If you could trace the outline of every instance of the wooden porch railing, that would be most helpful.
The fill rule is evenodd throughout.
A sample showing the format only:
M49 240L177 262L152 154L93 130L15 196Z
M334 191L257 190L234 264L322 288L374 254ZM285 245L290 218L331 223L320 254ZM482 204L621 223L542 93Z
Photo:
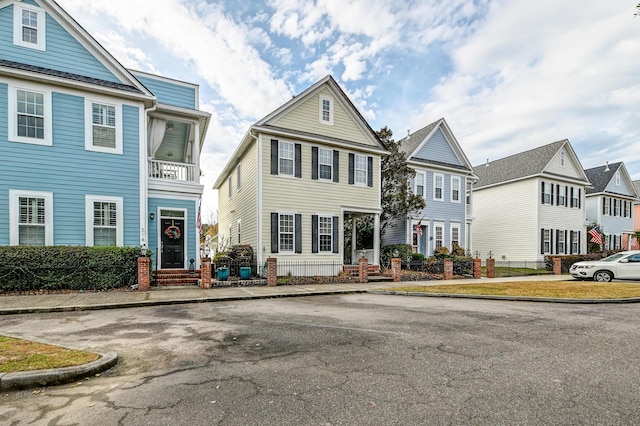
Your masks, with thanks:
M184 163L171 162L156 160L149 160L149 177L155 179L175 181L192 182L196 182L195 169L195 165Z

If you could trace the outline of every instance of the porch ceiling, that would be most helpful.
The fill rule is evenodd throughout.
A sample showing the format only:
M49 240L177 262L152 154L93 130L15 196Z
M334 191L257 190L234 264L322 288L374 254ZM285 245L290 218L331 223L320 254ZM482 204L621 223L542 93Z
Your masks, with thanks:
M156 152L155 157L158 160L177 162L190 162L191 158L187 158L189 141L191 133L191 125L187 123L168 120L164 137L160 146Z

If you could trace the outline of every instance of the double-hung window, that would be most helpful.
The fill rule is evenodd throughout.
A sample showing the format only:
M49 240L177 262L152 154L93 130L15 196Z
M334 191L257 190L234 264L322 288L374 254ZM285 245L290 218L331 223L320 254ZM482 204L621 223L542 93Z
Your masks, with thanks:
M53 244L53 194L46 192L25 191L15 190L9 190L9 205L10 245L29 245L40 246Z
M278 149L279 167L278 173L281 175L287 175L294 176L294 160L295 156L293 143L280 141L278 145Z
M330 216L318 216L318 225L319 247L319 252L327 252L329 253L333 251L333 218Z
M279 223L278 227L279 235L279 252L294 252L294 233L295 229L294 214L279 214Z
M435 235L434 240L434 248L437 249L445 244L444 243L444 225L441 223L435 223L434 226L434 231Z
M417 172L415 178L415 189L414 191L416 195L418 195L423 198L425 197L425 188L426 176L424 172Z
M367 185L368 168L367 166L368 162L366 157L368 156L355 154L354 172L354 176L355 184L360 185Z
M575 231L571 233L571 253L574 254L578 254L579 252L579 232Z
M86 195L85 200L86 230L86 240L87 246L123 246L123 199L120 197L108 197L104 196Z
M240 191L241 187L241 164L238 164L236 167L236 185L237 191Z
M319 100L320 100L319 107L319 119L320 123L329 125L333 125L333 99L330 97L324 95L320 95Z
M14 3L14 44L18 46L45 51L46 47L46 18L45 11L41 8L29 5Z
M122 141L121 106L102 101L97 101L85 99L85 149L89 151L95 151L107 153L119 154L123 153Z
M441 174L434 174L434 178L433 197L434 200L442 201L443 199L444 187L444 176Z
M603 215L610 215L610 200L608 197L604 197L602 198L603 204Z
M551 230L549 229L544 229L543 232L543 254L549 254L551 251Z
M457 247L455 246L460 246L460 225L458 224L453 224L452 222L450 230L451 234L451 251L452 251Z
M459 203L460 201L460 195L461 181L460 177L456 176L452 176L451 179L451 201L454 202Z
M570 191L571 201L571 206L572 208L576 208L579 206L579 202L580 190L576 188L572 187L571 187Z
M333 150L322 148L318 148L318 168L319 166L318 174L319 178L325 180L333 180Z
M565 206L566 200L566 186L561 185L557 185L557 205L560 206Z
M29 87L28 86L22 87L9 86L9 120L8 124L9 136L10 141L52 146L51 101L51 92Z
M565 254L565 239L566 231L562 230L558 230L557 237L557 254Z
M543 181L542 186L543 184L543 204L552 204L552 198L553 184L546 183L546 185Z
M613 201L614 209L614 213L613 215L618 217L621 216L621 200L614 199Z

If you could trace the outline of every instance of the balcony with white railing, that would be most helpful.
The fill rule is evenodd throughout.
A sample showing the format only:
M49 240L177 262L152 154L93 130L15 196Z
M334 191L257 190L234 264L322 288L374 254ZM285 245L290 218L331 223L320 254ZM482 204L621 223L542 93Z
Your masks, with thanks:
M197 183L196 168L194 164L174 162L153 159L149 161L149 178L165 181L180 182Z

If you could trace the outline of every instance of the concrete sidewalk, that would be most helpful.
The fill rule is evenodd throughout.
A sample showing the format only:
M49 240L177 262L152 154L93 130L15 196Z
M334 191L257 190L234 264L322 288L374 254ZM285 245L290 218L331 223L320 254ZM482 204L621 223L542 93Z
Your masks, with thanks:
M0 315L22 314L44 312L58 312L82 310L110 309L172 304L197 303L252 299L354 293L360 293L382 288L391 288L403 286L422 286L452 284L481 283L518 281L567 280L573 279L568 275L543 275L538 276L497 278L491 279L483 278L479 280L469 279L422 281L405 281L397 283L390 282L330 284L294 285L270 287L265 286L251 287L231 287L203 289L194 286L180 287L154 287L148 292L130 291L92 292L15 296L0 296Z

